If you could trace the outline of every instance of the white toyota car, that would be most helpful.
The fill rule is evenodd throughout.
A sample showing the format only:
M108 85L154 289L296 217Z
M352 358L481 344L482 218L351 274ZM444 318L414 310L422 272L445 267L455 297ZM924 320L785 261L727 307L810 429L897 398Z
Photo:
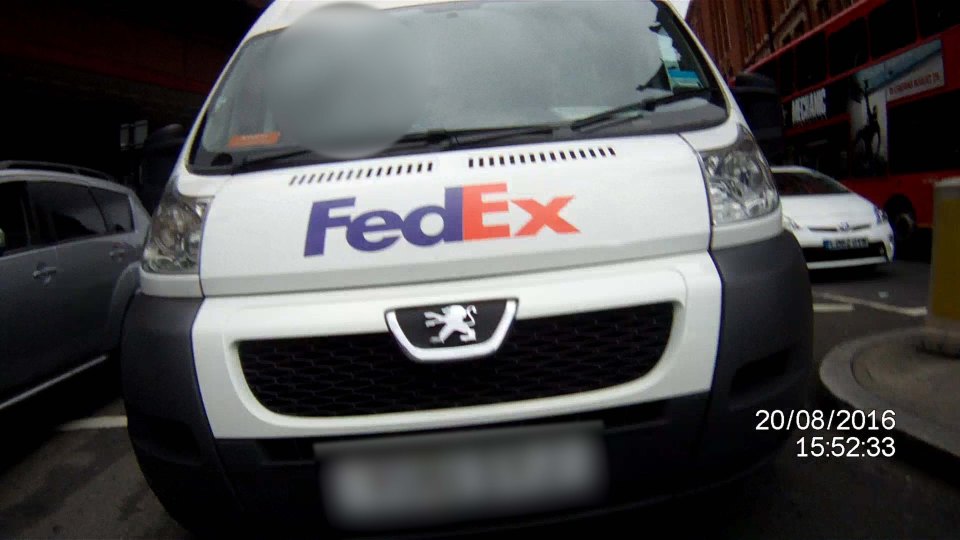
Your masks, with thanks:
M155 215L142 262L141 289L127 315L123 344L123 381L130 437L148 483L171 514L191 529L241 528L274 537L288 530L361 534L397 530L440 534L494 521L499 525L573 516L647 501L737 475L776 451L789 434L759 427L758 411L802 407L811 360L811 291L800 247L784 228L772 175L729 89L685 24L667 4L651 1L390 2L372 5L276 0L244 39L202 111Z
M802 248L808 268L812 270L819 269L877 265L887 263L893 259L895 251L894 234L885 212L863 197L852 192L835 180L819 172L803 167L772 167L774 178L781 197L784 227L793 233Z

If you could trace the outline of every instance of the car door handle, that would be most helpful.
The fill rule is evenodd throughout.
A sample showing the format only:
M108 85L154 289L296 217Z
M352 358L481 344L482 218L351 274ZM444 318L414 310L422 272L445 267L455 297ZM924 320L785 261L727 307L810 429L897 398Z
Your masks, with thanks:
M118 260L122 258L126 255L127 251L124 247L115 247L109 252L109 256L114 260Z
M55 267L48 267L50 266L35 270L32 274L32 277L37 280L47 280L57 273L58 269Z

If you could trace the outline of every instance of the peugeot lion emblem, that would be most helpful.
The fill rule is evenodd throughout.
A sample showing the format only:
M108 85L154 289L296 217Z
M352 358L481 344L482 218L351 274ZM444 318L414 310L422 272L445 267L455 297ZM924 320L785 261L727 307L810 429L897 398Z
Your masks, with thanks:
M473 359L492 355L499 349L513 322L517 309L517 300L505 299L443 304L396 309L386 313L386 321L390 331L405 354L415 362L437 362Z
M442 324L443 325L438 335L430 338L430 343L444 343L455 332L460 334L459 338L461 342L476 342L476 333L473 328L476 324L474 316L478 312L475 305L464 306L460 305L452 305L441 308L442 314L430 311L424 313L426 320L425 324L429 329Z

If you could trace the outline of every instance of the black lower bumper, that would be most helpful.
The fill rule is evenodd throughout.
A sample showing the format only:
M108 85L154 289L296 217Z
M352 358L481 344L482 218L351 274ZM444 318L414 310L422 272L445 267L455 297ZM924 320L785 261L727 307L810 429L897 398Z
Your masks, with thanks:
M715 252L713 256L723 283L723 318L712 391L708 393L573 416L544 418L517 424L521 426L587 421L601 424L611 482L601 508L656 499L735 475L775 451L787 436L784 432L756 431L757 410L801 408L811 368L812 322L810 287L801 252L792 236L785 234L765 242ZM172 516L193 530L235 524L316 529L326 528L319 478L322 465L312 450L317 439L245 440L217 440L212 436L201 400L194 365L190 331L202 301L136 297L126 320L122 351L123 383L131 439L142 469L150 485Z
M805 260L809 263L844 261L851 261L861 259L874 259L882 256L888 260L892 259L892 254L888 254L885 244L882 242L873 242L866 247L853 249L839 250L831 250L820 247L808 247L802 249Z

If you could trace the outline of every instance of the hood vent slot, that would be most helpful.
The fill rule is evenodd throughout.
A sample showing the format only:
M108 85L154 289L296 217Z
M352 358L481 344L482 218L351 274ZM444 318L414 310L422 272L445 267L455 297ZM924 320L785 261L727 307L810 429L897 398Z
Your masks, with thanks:
M508 166L516 166L557 162L570 162L612 158L618 156L613 147L588 147L556 149L531 152L489 155L468 158L468 168L490 168Z
M334 169L318 173L294 175L289 182L288 186L293 186L342 182L366 179L375 179L387 177L397 177L432 173L434 168L432 162L407 162L366 167Z

